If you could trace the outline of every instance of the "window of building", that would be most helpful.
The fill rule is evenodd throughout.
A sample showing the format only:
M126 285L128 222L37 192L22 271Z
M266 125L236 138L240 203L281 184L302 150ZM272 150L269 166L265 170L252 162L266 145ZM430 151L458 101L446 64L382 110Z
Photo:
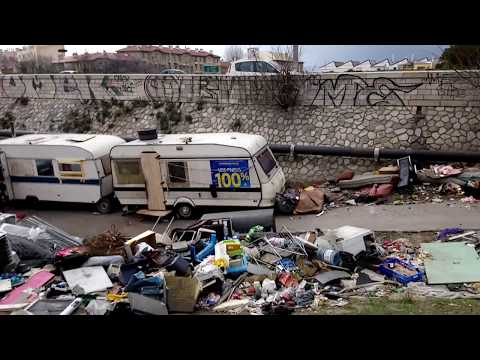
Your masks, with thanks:
M168 162L168 176L170 185L182 184L182 185L186 183L188 181L187 179L188 175L187 166L185 162L178 162L174 161L176 162Z
M37 171L37 175L40 176L54 176L54 171L53 167L52 160L47 160L41 159L43 160L35 160Z
M140 160L115 160L114 164L116 172L117 183L121 185L130 184L143 184L145 183L143 175L141 168Z
M82 167L80 162L60 162L58 163L60 175L63 177L82 177L83 175Z

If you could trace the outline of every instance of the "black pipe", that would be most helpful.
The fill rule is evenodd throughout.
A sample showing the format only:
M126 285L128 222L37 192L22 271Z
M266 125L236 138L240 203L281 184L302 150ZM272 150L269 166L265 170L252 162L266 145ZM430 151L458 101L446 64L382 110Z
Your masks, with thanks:
M0 137L12 137L12 130L8 129L0 129ZM15 135L18 136L33 134L35 133L31 131L19 130L15 130Z
M420 160L454 161L465 162L480 162L480 152L475 152L457 151L453 152L445 151L420 150L410 149L395 149L373 148L360 148L338 147L302 145L269 144L271 151L277 154L309 155L335 156L380 159L396 159L409 156L413 159Z

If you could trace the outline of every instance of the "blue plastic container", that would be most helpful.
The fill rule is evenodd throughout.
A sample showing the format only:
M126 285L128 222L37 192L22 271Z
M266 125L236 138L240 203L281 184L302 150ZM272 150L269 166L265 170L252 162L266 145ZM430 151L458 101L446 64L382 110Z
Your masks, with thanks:
M241 266L231 267L227 268L226 274L237 274L247 272L248 264L248 256L245 255L243 258Z
M408 263L396 258L389 258L382 263L379 268L379 272L387 277L396 281L404 285L408 284L410 282L414 282L423 281L425 275L417 267L410 263ZM416 274L409 276L404 275L394 270L389 268L389 264L399 264L413 271L416 271Z

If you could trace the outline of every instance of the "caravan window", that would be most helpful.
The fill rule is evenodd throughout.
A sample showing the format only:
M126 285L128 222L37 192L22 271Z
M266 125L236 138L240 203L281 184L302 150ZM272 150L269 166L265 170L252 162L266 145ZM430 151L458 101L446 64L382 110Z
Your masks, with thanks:
M269 175L272 170L276 167L276 163L275 159L272 154L268 148L267 148L258 154L256 158L260 164L263 170L266 175Z
M58 162L60 174L63 177L81 177L83 176L82 167L80 163L78 162L61 162L63 163Z
M126 184L143 184L145 183L142 171L141 170L140 160L115 160L114 164L116 172L117 183L121 185Z
M35 160L36 163L37 173L38 176L54 176L54 171L52 163L52 160L45 160L41 159L43 160Z
M185 162L168 162L168 166L169 182L173 184L178 183L183 183L187 182L187 167Z

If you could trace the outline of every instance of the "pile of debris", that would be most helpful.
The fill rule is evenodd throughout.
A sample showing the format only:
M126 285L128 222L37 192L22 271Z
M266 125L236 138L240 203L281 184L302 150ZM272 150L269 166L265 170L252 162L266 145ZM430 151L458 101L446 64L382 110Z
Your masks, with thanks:
M442 203L448 201L460 201L465 204L471 204L480 203L480 168L463 166L462 164L424 166L420 170L420 164L413 163L409 156L408 157L397 160L396 164L381 167L372 172L357 175L352 170L346 170L325 182L317 183L307 187L290 186L284 193L277 194L276 205L279 213L289 215L312 213L322 214L329 209L345 206L354 206L362 203L367 204L388 204L399 205L431 202L436 203Z
M478 233L457 228L443 230L433 242L415 246L407 239L387 239L380 243L372 230L350 226L294 233L284 226L278 232L273 223L273 212L266 211L246 218L245 212L210 214L187 228L173 228L173 218L164 233L148 230L132 238L123 235L114 228L85 241L65 233L40 219L27 218L16 224L14 216L0 226L0 311L15 314L84 314L105 315L130 313L160 315L201 311L255 314L287 314L303 309L314 311L320 308L346 306L358 297L394 297L480 298L480 238Z

